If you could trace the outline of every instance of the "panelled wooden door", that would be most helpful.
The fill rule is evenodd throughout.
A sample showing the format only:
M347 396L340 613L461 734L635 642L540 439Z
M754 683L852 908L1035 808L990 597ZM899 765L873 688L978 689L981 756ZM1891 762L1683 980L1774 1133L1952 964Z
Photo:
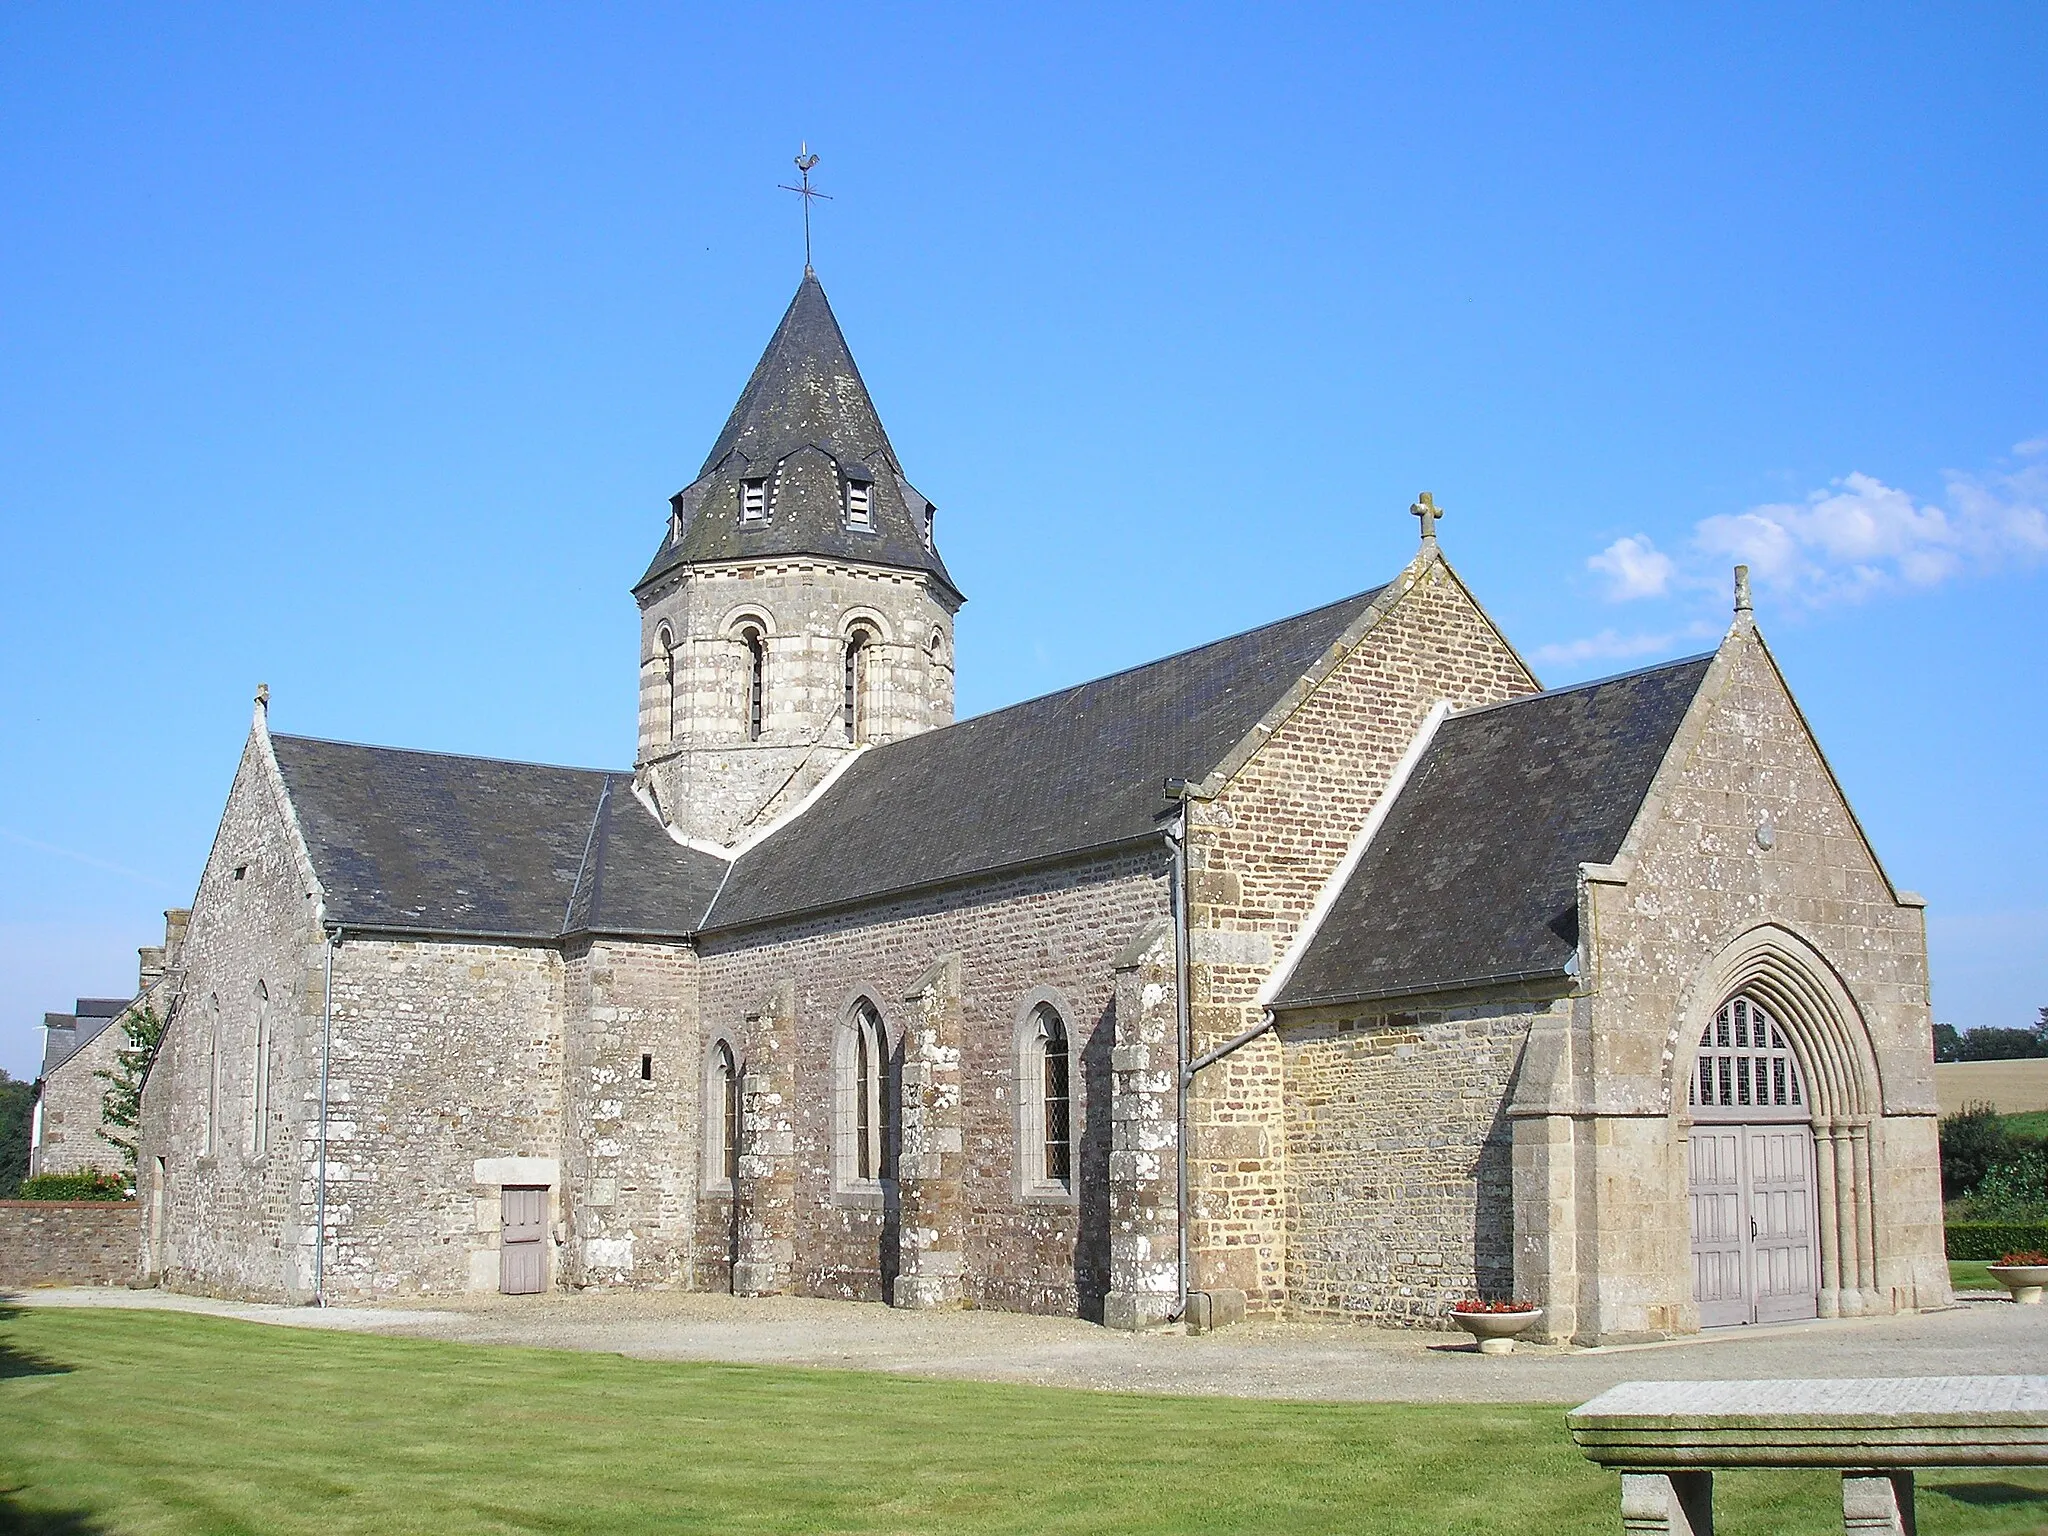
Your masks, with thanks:
M1745 1127L1747 1142L1745 1165L1752 1232L1751 1267L1755 1321L1764 1322L1817 1317L1818 1259L1815 1228L1814 1141L1809 1125L1778 1123Z
M1690 1203L1695 1294L1704 1327L1810 1318L1817 1315L1818 1272L1813 1179L1814 1147L1810 1126L1794 1122L1743 1125L1695 1125L1689 1147Z
M537 1294L545 1289L545 1255L547 1188L506 1186L501 1191L501 1292L509 1294Z
M1742 1174L1743 1128L1736 1126L1696 1126L1690 1137L1690 1204L1695 1298L1700 1307L1702 1327L1747 1323L1752 1320L1747 1281L1747 1225Z

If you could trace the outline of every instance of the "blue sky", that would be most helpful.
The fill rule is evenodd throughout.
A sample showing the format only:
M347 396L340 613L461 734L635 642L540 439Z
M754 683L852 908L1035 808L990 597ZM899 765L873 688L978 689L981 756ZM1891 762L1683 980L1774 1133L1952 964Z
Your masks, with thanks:
M1725 622L1732 559L1757 565L1759 618L1896 880L1929 896L1937 1016L1963 1025L2027 1023L2048 999L2048 684L2041 622L2048 576L2048 18L2034 8L840 8L6 7L0 26L0 1068L33 1072L41 1011L132 987L134 952L191 893L244 735L254 684L269 682L282 731L597 766L632 759L636 579L802 271L797 200L778 189L800 138L821 152L818 267L912 478L939 503L941 547L971 599L958 628L962 712L996 706L1374 585L1412 553L1414 493L1437 494L1447 553L1551 683L1706 648Z

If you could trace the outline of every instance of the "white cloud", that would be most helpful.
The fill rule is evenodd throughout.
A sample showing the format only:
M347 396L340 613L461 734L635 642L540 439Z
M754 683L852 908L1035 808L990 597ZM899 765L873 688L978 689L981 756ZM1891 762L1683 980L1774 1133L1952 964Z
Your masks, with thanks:
M1611 628L1596 635L1538 647L1530 658L1539 665L1571 668L1593 661L1622 661L1666 653L1684 636L1680 633L1642 634L1625 635Z
M1949 472L1943 504L1926 503L1863 472L1853 472L1796 502L1773 503L1702 519L1693 529L1686 558L1674 560L1641 534L1621 538L1587 560L1588 567L1606 577L1608 601L1669 595L1679 589L1723 591L1726 565L1747 563L1757 584L1811 606L1858 600L1889 590L1932 587L1964 576L2030 565L2048 558L2048 436L2014 445L2017 467L1981 474Z
M2030 464L2016 470L1986 476L1950 473L1945 506L1917 503L1910 494L1857 471L1798 502L1763 505L1739 514L1710 517L1697 524L1692 543L1701 556L1748 564L1757 583L1813 604L1858 600L1885 590L1931 587L1960 576L2042 560L2048 548L2048 464Z
M1629 536L1617 540L1605 550L1587 559L1588 568L1605 574L1609 579L1608 599L1615 601L1662 595L1668 588L1676 569L1673 559L1657 549L1647 536Z

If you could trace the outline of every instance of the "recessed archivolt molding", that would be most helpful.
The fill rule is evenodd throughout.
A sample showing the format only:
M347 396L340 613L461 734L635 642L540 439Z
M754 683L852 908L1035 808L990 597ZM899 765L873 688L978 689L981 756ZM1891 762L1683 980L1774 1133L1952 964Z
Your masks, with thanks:
M757 627L765 637L773 637L776 632L774 621L767 609L757 604L744 604L731 609L721 622L719 633L728 639L739 640L741 630L749 625Z
M1674 1117L1686 1110L1686 1096L1676 1089L1694 1071L1701 1036L1725 1002L1740 994L1757 999L1786 1034L1808 1086L1809 1107L1815 1120L1861 1121L1882 1113L1882 1088L1877 1058L1860 1010L1833 967L1813 945L1778 924L1762 924L1745 932L1728 944L1695 976L1679 1019L1666 1042L1668 1108Z
M882 614L876 609L863 605L848 609L840 618L839 633L842 639L850 639L856 629L865 628L873 630L870 641L878 640L883 643L894 643L890 626Z

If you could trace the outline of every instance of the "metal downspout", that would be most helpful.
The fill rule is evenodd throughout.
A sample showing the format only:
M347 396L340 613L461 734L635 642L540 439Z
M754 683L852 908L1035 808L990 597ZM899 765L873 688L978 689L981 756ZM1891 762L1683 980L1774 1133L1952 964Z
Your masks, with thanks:
M1186 838L1187 830L1187 805L1184 788L1174 829L1167 836L1174 862L1171 895L1176 951L1176 1003L1178 1046L1176 1069L1177 1263L1177 1287L1176 1318L1185 1315L1189 1285L1188 1089L1193 1077L1187 1066L1191 1043L1190 960Z
M325 1219L328 1175L329 1067L331 1056L331 1031L333 1012L333 969L335 952L342 936L338 926L329 931L326 943L323 1022L318 1114L318 1163L316 1187L315 1307L324 1307L324 1256L326 1241Z

